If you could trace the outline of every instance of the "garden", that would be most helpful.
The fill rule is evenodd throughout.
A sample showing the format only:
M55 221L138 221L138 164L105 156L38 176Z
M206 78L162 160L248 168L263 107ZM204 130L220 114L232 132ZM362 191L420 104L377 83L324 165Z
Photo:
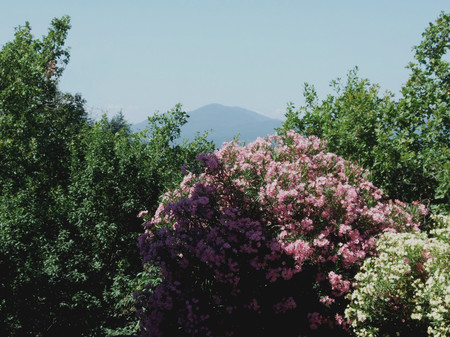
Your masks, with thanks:
M321 101L312 85L305 84L305 105L298 108L289 102L283 127L266 137L244 145L236 138L217 147L200 134L192 141L179 141L180 131L189 118L180 105L166 113L149 117L147 130L134 134L121 113L112 118L90 119L83 97L59 91L58 84L71 55L64 44L70 27L69 16L53 20L47 36L35 40L28 23L16 29L15 39L1 47L0 61L0 335L5 336L75 336L110 336L129 335L152 336L425 336L442 337L450 335L450 134L450 65L447 58L450 41L450 14L443 13L425 29L409 67L410 75L398 98L390 92L379 93L379 86L359 77L357 67L349 72L346 81L332 81L334 92Z

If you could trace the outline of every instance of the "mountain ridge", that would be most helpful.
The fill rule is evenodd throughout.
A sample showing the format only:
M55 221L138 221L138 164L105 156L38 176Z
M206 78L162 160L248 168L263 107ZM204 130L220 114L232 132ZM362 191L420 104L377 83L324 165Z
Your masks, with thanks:
M275 133L275 128L282 127L282 121L274 118L268 117L251 110L235 106L227 106L216 103L212 103L188 112L189 117L187 122L181 129L181 139L187 139L191 141L194 139L197 132L203 133L205 131L210 132L207 138L215 142L216 147L221 147L222 143L226 141L231 141L235 136L239 134L239 140L246 143L253 141L257 138L266 136ZM133 131L142 131L147 125L147 120L131 126Z

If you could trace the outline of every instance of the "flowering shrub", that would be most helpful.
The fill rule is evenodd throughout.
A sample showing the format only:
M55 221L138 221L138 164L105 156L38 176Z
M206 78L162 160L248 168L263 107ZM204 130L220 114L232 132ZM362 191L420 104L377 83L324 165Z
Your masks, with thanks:
M240 146L235 142L227 143L213 154L202 154L197 158L205 167L203 174L187 173L179 188L166 193L156 213L146 224L146 232L141 236L139 244L144 264L158 266L162 282L156 286L149 286L136 296L140 306L141 329L144 336L240 336L249 335L314 336L333 331L332 336L347 335L348 323L342 316L348 301L345 297L363 260L374 253L376 235L383 232L418 231L420 217L424 211L420 205L408 206L399 201L385 201L382 192L367 180L367 172L331 153L322 152L326 143L314 137L305 138L289 130L285 135L260 138L246 146Z
M385 233L377 242L380 255L366 260L356 278L355 289L351 294L347 295L351 302L344 315L352 322L352 327L358 336L412 336L428 336L442 337L450 335L450 217L437 219L442 224L431 231L431 238L424 233Z

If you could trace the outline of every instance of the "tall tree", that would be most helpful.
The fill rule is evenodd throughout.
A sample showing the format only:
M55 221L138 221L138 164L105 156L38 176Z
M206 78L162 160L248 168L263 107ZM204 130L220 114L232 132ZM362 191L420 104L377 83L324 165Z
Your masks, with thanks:
M81 97L63 93L58 90L58 82L69 59L68 49L64 45L70 25L68 16L53 20L47 34L40 39L32 37L30 23L16 29L14 40L4 45L0 52L0 230L1 240L0 255L1 277L0 275L1 295L0 309L2 318L0 334L8 335L15 331L20 334L35 333L51 329L54 312L58 311L57 303L48 299L58 297L61 288L53 288L53 275L57 273L55 262L67 248L62 227L63 213L58 202L59 196L67 190L70 171L70 150L87 121L87 114L83 106L84 102Z
M450 37L450 13L442 12L434 23L430 23L422 35L422 40L419 45L414 47L415 55L415 62L411 62L408 67L412 72L407 82L402 88L402 97L399 101L397 123L395 130L399 147L404 155L402 159L408 166L415 167L421 170L419 179L424 180L411 182L412 188L430 203L440 205L440 209L450 213L450 65L449 61Z
M180 105L166 114L159 114L149 119L149 133L132 134L123 116L119 114L111 120L104 118L97 122L88 121L83 98L60 92L58 82L69 59L69 53L64 44L70 26L68 17L52 20L48 34L41 39L33 38L29 24L18 28L14 40L6 44L0 52L0 315L0 336L60 336L66 334L77 336L97 336L132 331L133 317L125 311L132 310L130 296L134 292L135 278L141 267L137 246L137 237L142 231L137 214L144 208L154 208L164 188L181 180L181 164L192 161L198 152L212 151L213 146L202 137L191 143L179 143L180 128L188 120Z
M437 211L449 212L450 199L449 192L450 181L449 120L450 81L449 64L446 57L450 45L449 22L449 14L441 13L438 19L425 30L421 44L414 48L416 63L410 63L411 74L409 80L402 88L402 96L397 102L391 93L380 94L378 85L373 85L366 79L360 79L357 75L357 68L349 72L347 81L343 86L339 80L330 83L336 92L320 102L313 86L305 84L305 93L306 105L296 110L292 104L288 106L283 130L294 129L303 134L312 134L328 140L329 150L361 164L371 172L373 181L387 192L390 197L407 201L419 200Z
M84 102L80 95L73 96L59 91L57 86L60 78L69 60L69 51L64 46L70 24L68 16L52 21L48 34L41 39L35 39L31 33L31 28L28 22L23 26L16 29L14 41L5 44L0 52L0 154L0 183L3 188L16 189L23 187L28 178L49 186L58 186L67 178L68 164L65 159L69 152L69 146L73 136L80 132L87 119L87 114L83 106Z

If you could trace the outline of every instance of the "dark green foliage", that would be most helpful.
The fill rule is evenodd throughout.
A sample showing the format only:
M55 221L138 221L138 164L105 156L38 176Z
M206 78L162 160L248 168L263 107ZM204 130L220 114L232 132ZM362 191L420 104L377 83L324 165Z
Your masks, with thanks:
M315 135L327 140L329 150L361 164L371 172L372 180L393 198L411 202L415 200L421 201L436 211L449 212L450 163L449 138L450 122L450 72L449 63L446 59L450 43L450 16L442 13L435 24L430 24L423 35L423 40L419 46L415 47L417 63L412 63L408 66L411 70L410 79L401 89L402 96L396 102L392 93L380 94L378 85L373 85L366 79L360 79L357 75L357 68L351 71L344 86L339 80L330 83L335 93L320 102L314 88L306 83L305 88L306 105L296 110L291 103L288 107L283 130L294 129L303 134Z
M199 152L202 148L206 152L211 152L215 146L213 142L206 140L207 133L199 134L191 141L184 140L180 141L179 139L181 131L181 127L186 124L189 117L187 113L181 110L181 105L179 104L172 110L165 114L156 114L148 119L148 129L144 131L140 135L145 135L145 139L147 144L147 150L155 154L154 163L155 167L158 168L158 172L160 187L163 191L176 186L183 176L181 169L182 165L187 164L191 165L188 169L193 172L197 172L201 170L201 166L196 163L190 164Z
M68 156L68 146L73 136L79 132L86 122L87 115L83 107L84 102L80 97L62 93L57 90L58 81L69 58L68 50L64 48L64 41L70 28L69 19L65 16L61 19L53 19L48 35L39 40L33 39L29 24L16 30L15 40L6 44L0 52L0 154L0 172L2 188L15 189L24 187L26 176L49 186L56 186L67 177L68 163L62 159ZM52 173L49 177L48 172Z
M126 121L122 111L120 111L109 120L104 116L105 124L104 130L108 130L114 134L120 131L122 131L127 134L131 134L131 129L130 124Z
M32 38L30 24L17 28L14 41L6 44L0 52L0 224L1 308L0 334L9 336L14 331L20 334L50 331L54 325L54 312L64 317L64 311L71 299L66 293L73 291L68 286L67 280L71 277L66 271L64 257L70 249L70 241L66 239L68 229L63 228L65 211L58 202L67 187L70 173L70 148L76 136L86 126L87 118L81 97L61 93L57 88L58 81L69 58L68 50L63 47L70 26L68 17L52 20L48 34L40 40ZM60 281L59 288L53 287ZM68 297L68 301L61 301Z
M18 29L15 40L5 45L0 53L0 305L0 336L103 336L108 334L131 333L136 323L131 296L141 282L139 274L142 268L137 247L137 238L142 232L141 221L136 215L145 207L156 207L159 196L165 188L179 182L182 163L193 160L198 152L212 151L213 146L200 136L192 143L176 144L180 128L188 120L180 105L168 113L149 118L149 133L132 134L121 112L110 120L105 117L96 123L89 122L82 97L61 93L56 85L69 58L68 50L62 48L69 28L69 18L53 19L48 35L39 40L32 38L28 24Z

